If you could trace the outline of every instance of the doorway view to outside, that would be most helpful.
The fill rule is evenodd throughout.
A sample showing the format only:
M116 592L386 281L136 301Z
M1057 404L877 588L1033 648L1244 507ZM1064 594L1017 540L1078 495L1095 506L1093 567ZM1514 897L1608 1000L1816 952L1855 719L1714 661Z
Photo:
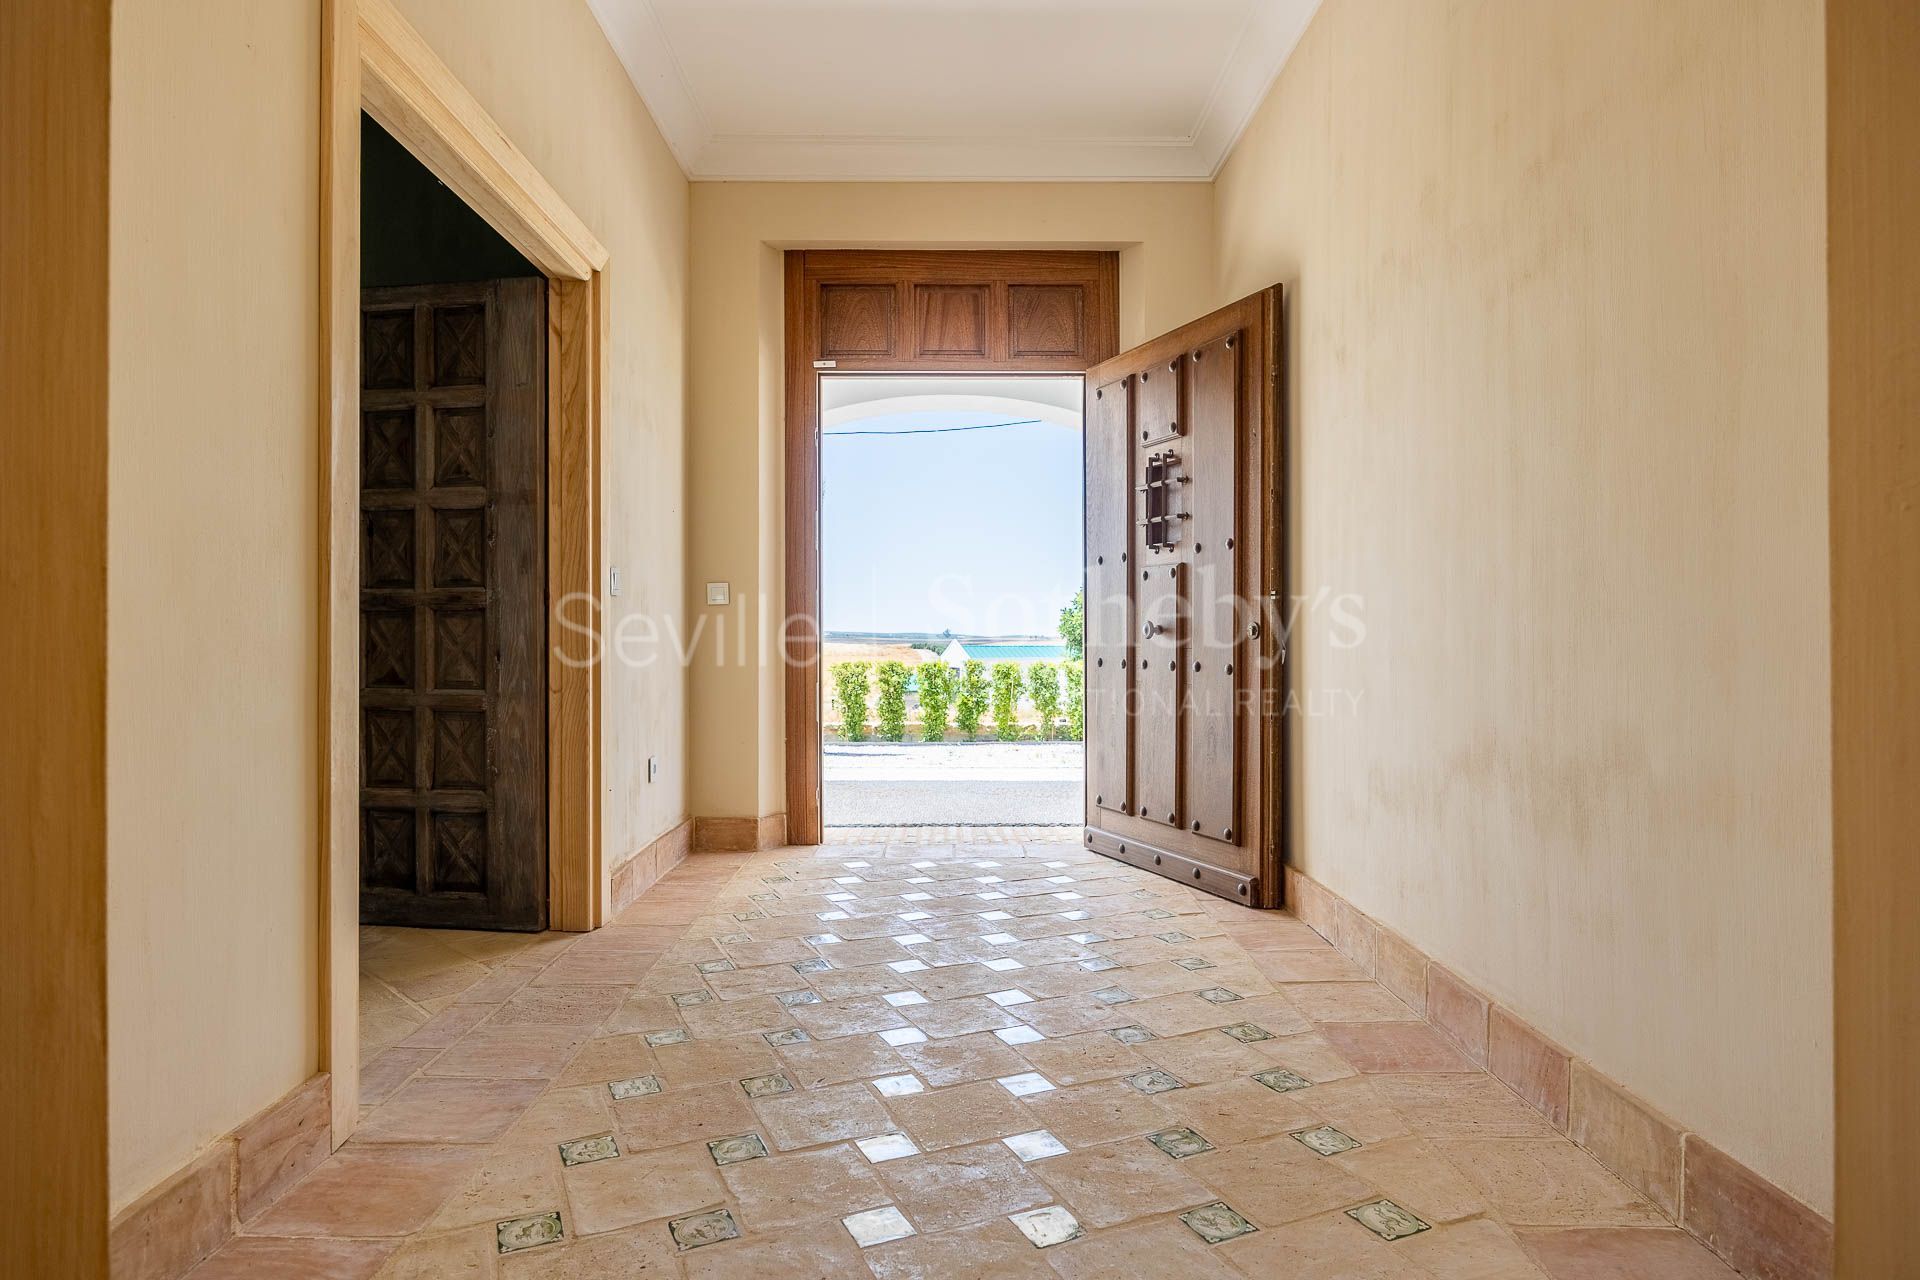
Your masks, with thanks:
M822 379L823 819L829 827L1076 825L1082 821L1084 762L1081 652L1083 475L1080 377L844 377Z

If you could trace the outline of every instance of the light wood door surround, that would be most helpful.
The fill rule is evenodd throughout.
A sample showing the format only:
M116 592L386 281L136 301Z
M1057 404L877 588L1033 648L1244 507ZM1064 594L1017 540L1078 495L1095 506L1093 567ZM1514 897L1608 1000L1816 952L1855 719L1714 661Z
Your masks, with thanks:
M363 296L361 567L361 919L367 923L538 931L547 922L545 483L545 280L522 278L479 283L368 289Z
M786 571L785 696L787 825L791 844L821 842L820 503L819 378L849 373L1078 374L1118 351L1117 254L1097 251L954 251L792 250L786 256Z
M1087 374L1085 428L1087 590L1085 621L1087 780L1085 842L1091 849L1247 905L1278 906L1281 893L1282 612L1284 547L1281 514L1281 293L1275 287L1101 363Z

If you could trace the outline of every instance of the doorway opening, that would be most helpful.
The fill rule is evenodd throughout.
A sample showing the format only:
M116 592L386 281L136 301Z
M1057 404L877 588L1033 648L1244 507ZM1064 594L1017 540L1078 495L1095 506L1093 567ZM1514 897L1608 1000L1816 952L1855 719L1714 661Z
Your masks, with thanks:
M1082 380L1078 375L1011 377L949 375L821 377L821 457L822 817L829 831L915 827L1076 827L1084 815L1084 701L1082 696L1083 534Z

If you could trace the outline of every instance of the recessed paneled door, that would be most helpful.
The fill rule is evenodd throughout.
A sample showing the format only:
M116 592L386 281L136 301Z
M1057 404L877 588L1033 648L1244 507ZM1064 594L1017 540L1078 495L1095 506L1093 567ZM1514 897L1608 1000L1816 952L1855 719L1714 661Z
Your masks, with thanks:
M525 278L470 284L368 290L363 293L361 423L361 918L368 923L529 930L545 927L547 911L545 635L545 280Z

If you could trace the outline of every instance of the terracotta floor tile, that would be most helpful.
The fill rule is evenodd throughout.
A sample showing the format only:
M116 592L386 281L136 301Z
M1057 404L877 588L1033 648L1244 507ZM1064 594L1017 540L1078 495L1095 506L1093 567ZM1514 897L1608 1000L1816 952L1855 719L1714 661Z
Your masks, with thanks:
M994 1079L1028 1070L1025 1060L988 1031L900 1046L897 1051L911 1069L922 1076L930 1086L937 1087L973 1081Z
M627 998L628 989L617 986L577 986L560 988L524 989L504 1002L492 1017L498 1026L595 1027L616 1011Z
M377 1280L482 1280L495 1274L493 1267L497 1255L496 1228L492 1223L451 1232L439 1232L413 1236L402 1242L377 1274Z
M1429 1137L1455 1138L1556 1136L1543 1118L1492 1077L1483 1074L1385 1075L1370 1078L1374 1094L1400 1114L1414 1131Z
M1190 1161L1175 1161L1143 1140L1109 1144L1046 1159L1029 1166L1057 1195L1086 1228L1110 1226L1148 1216L1185 1210L1215 1200L1216 1194L1187 1174L1185 1167Z
M1186 1171L1207 1184L1216 1196L1262 1227L1277 1227L1334 1209L1341 1209L1379 1197L1371 1185L1303 1146L1291 1137L1277 1137L1197 1156L1179 1162Z
M1118 1041L1102 1030L1018 1045L1015 1050L1030 1066L1061 1086L1075 1085L1098 1080L1118 1078L1144 1070L1152 1064L1143 1054L1154 1045L1143 1046L1139 1051Z
M1104 1081L1032 1095L1025 1100L1037 1123L1028 1127L1045 1127L1072 1148L1082 1148L1162 1130L1175 1123L1175 1114L1170 1105L1180 1090L1149 1097L1119 1081Z
M960 1276L972 1280L1054 1280L1059 1275L1038 1250L1005 1219L954 1230L922 1234L865 1250L865 1262L877 1280L952 1280Z
M1385 1021L1418 1022L1418 1015L1379 984L1369 981L1356 982L1321 982L1284 985L1282 990L1292 1004L1315 1023L1361 1023Z
M779 1071L780 1060L760 1033L749 1033L714 1039L698 1039L650 1049L659 1075L669 1088L733 1081ZM611 1077L607 1080L631 1077Z
M251 1230L264 1234L365 1237L405 1235L420 1230L464 1180L481 1153L473 1148L366 1144L355 1141L336 1152L250 1224Z
M1136 1047L1137 1056L1169 1072L1190 1086L1247 1078L1272 1066L1271 1060L1254 1045L1244 1044L1216 1029L1150 1041Z
M689 1087L670 1088L661 1094L613 1101L611 1105L622 1137L622 1149L649 1149L681 1145L754 1131L760 1123L738 1083L730 1081Z
M934 1232L981 1223L1048 1203L1054 1196L1004 1144L991 1143L933 1152L879 1164L877 1171L892 1193L892 1199L923 1232Z
M968 841L902 829L820 849L701 856L672 871L599 934L528 936L370 928L364 932L366 1136L328 1160L257 1224L265 1235L369 1235L380 1250L403 1235L378 1280L728 1276L1003 1277L1299 1275L1317 1280L1609 1280L1696 1264L1702 1251L1588 1169L1531 1108L1465 1061L1400 1002L1292 916L1250 913L1062 842ZM563 1240L504 1257L493 1246L495 1222L552 1211L562 1214ZM1434 1225L1388 1246L1342 1210L1389 1197ZM1039 1251L1006 1216L1051 1204L1078 1215L1083 1237ZM682 1253L666 1220L724 1205L741 1237ZM1175 1215L1220 1200L1253 1221L1251 1234L1210 1247ZM839 1219L891 1204L919 1234L861 1251ZM559 1143L612 1132L621 1155L563 1168ZM1069 1149L1024 1165L999 1139L1044 1128ZM1175 1161L1143 1136L1184 1124L1215 1148ZM1288 1135L1329 1124L1364 1145L1323 1158ZM870 1165L852 1139L904 1133L919 1152ZM763 1154L718 1167L706 1143L750 1134L766 1146ZM1186 1084L1150 1097L1118 1078L1155 1068ZM994 1082L1030 1071L1059 1087L1022 1099ZM613 1100L607 1083L655 1075L663 1093ZM1283 1095L1250 1078L1280 1066L1313 1083ZM749 1101L739 1081L778 1073L793 1090ZM923 1092L882 1098L870 1080L912 1074ZM1529 1225L1522 1243L1507 1224L1629 1223L1585 1232ZM1159 1037L1131 1046L1104 1033L1133 1023ZM1245 1043L1218 1030L1242 1022L1271 1036ZM804 1029L808 1040L772 1047L761 1033ZM926 1041L890 1047L880 1031L925 1033ZM1043 1038L1011 1046L991 1033L1032 1029ZM1003 1008L985 996L1010 989L1035 997ZM341 1248L326 1259L360 1266L358 1249ZM1092 996L1111 987L1136 998L1109 1004ZM916 993L924 1002L889 1005L888 993ZM813 993L819 1002L782 1004L786 993ZM252 1242L233 1254L296 1247Z
M1046 1250L1056 1272L1067 1280L1105 1280L1117 1276L1166 1277L1182 1280L1237 1280L1241 1275L1175 1218L1153 1222L1092 1231L1080 1241Z
M339 1240L244 1236L234 1239L190 1273L192 1280L257 1280L265 1275L281 1280L371 1280L397 1246L393 1240Z
M1439 1226L1395 1242L1392 1246L1440 1280L1548 1280L1508 1229L1491 1220L1482 1219ZM1668 1280L1664 1273L1651 1273L1661 1280Z
M812 1152L775 1155L726 1166L720 1173L739 1205L739 1219L749 1232L773 1230L822 1219L836 1220L849 1214L889 1203L889 1193L874 1171L851 1144L840 1144Z
M886 1103L899 1125L925 1152L993 1140L1041 1127L1024 1100L1014 1098L1004 1088L990 1080L891 1098Z
M422 1077L403 1087L384 1103L374 1108L356 1130L356 1138L366 1142L486 1142L500 1137L541 1094L543 1087L540 1081L444 1079Z
M901 1074L908 1070L908 1062L876 1036L850 1036L783 1046L778 1051L780 1067L801 1090Z
M436 1230L450 1230L552 1211L565 1206L558 1147L544 1144L540 1146L496 1146L486 1150L458 1190L442 1205L431 1226Z
M1380 1194L1435 1225L1483 1214L1489 1208L1480 1192L1432 1143L1415 1138L1370 1143L1330 1158L1333 1162L1372 1185Z
M1501 1221L1516 1225L1563 1226L1660 1226L1666 1223L1652 1205L1569 1140L1557 1137L1543 1138L1441 1140L1435 1145L1480 1191Z
M739 1239L685 1253L682 1260L688 1280L799 1280L808 1276L829 1280L866 1275L861 1249L837 1221L779 1231L772 1234L750 1233Z
M1299 1094L1279 1094L1250 1079L1239 1078L1156 1095L1156 1101L1182 1123L1198 1131L1216 1145L1223 1147L1313 1127L1323 1122L1301 1104Z
M621 1280L668 1280L682 1276L678 1253L663 1223L653 1223L580 1239L572 1236L557 1244L500 1257L497 1261L497 1280Z
M414 1075L435 1059L443 1051L437 1048L411 1048L396 1045L381 1052L361 1067L359 1100L364 1105L374 1105L387 1099Z
M1676 1228L1582 1228L1572 1229L1521 1230L1517 1238L1543 1272L1554 1280L1642 1280L1648 1276L1665 1280L1735 1280L1735 1273L1695 1238Z
M497 1079L553 1079L558 1075L586 1040L585 1034L570 1029L514 1027L499 1027L487 1022L441 1053L425 1071L428 1076Z
M659 1219L680 1216L703 1208L716 1207L726 1198L726 1190L704 1141L683 1146L622 1152L621 1156L567 1168L563 1175L575 1233L585 1236Z
M829 1087L802 1090L758 1100L753 1104L760 1117L759 1128L770 1144L783 1150L796 1150L824 1143L873 1136L891 1131L895 1126L886 1108L863 1084L846 1084Z

